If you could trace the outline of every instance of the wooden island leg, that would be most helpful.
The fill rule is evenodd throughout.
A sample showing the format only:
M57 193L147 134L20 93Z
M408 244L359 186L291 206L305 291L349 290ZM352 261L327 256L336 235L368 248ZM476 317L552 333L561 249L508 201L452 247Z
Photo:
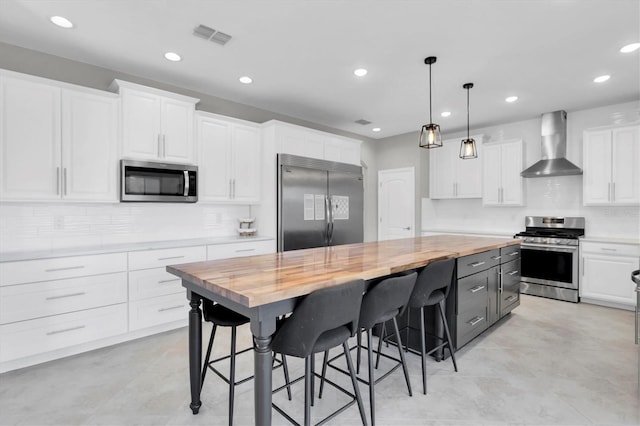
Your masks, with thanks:
M264 313L255 312L251 317L251 330L253 335L254 351L254 379L255 426L266 426L271 425L272 401L272 335L274 334L276 326L276 317L268 315L259 315Z
M190 378L191 400L190 407L194 415L198 414L201 404L201 375L202 353L202 313L200 306L202 298L198 294L188 291L188 296L191 308L189 312L189 362Z

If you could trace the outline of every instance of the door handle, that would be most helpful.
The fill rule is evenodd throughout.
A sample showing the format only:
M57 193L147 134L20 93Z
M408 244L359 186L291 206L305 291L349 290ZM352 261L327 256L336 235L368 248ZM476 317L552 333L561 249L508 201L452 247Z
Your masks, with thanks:
M616 200L616 183L614 182L612 182L612 201L615 202Z
M329 212L330 215L329 220L329 226L328 243L331 244L332 242L333 233L334 227L333 202L332 197L328 196L328 200Z
M60 167L57 167L56 170L56 194L59 195L60 195Z
M162 149L161 144L162 146L162 136L163 135L159 134L157 136L157 156L160 158L162 158Z
M184 187L184 191L183 195L184 197L188 196L190 187L189 176L189 172L186 170L183 171L184 175L184 178L185 182Z
M407 231L411 230L411 227L410 226L408 227L402 228L405 230L409 230Z

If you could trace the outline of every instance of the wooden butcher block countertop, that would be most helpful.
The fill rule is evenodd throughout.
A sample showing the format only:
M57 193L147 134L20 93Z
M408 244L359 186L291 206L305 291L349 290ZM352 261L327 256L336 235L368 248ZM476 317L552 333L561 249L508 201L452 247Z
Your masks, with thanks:
M402 271L422 267L434 261L455 257L459 257L508 246L520 244L520 240L514 239L449 235L423 237L325 247L246 257L207 261L167 266L167 271L210 292L250 308L305 295L319 289L359 279L369 280Z

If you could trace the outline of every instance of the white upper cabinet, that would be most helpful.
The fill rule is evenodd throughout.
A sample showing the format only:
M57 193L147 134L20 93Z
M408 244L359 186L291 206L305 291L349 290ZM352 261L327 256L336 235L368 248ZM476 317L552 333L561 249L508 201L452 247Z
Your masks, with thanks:
M583 199L585 205L640 205L640 155L640 125L629 126L601 129L587 130L583 133L584 148L583 187Z
M360 149L361 141L356 140L287 123L272 120L264 125L265 128L272 129L276 140L276 152L345 163L352 164L360 166Z
M195 163L195 149L193 132L195 105L199 99L189 97L114 79L111 89L120 93L122 100L122 155L127 158L145 160L153 160L182 163Z
M479 158L471 159L463 159L459 158L461 139L452 139L443 141L443 147L429 149L429 165L430 199L482 198L482 165L481 161L483 149L482 144L483 136L472 136L475 140Z
M255 203L260 201L261 153L261 131L259 125L204 112L197 112L196 119L199 166L199 201L246 203Z
M483 205L510 206L519 206L523 205L523 178L519 175L523 168L523 144L521 139L491 143L485 145L483 149L483 176L482 180L483 184Z
M39 78L12 73L0 77L0 95L2 107L0 153L1 172L0 177L0 196L1 200L36 201L68 200L75 201L117 201L117 96L110 93L81 88L73 89L71 85L66 85Z

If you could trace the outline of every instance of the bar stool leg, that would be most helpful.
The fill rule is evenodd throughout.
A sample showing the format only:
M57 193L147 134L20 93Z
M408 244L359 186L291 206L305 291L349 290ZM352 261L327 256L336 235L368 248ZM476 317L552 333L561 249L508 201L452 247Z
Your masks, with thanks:
M367 345L368 367L369 393L370 405L371 416L371 420L372 426L375 426L375 382L373 368L372 345L371 332L370 328L367 332Z
M229 426L232 426L233 422L235 380L236 354L236 326L231 326L231 342L230 363L229 396Z
M311 382L313 373L311 367L311 357L313 357L313 353L305 358L305 400L304 423L305 426L310 426L310 417L311 395Z
M201 378L201 389L202 389L205 378L208 368L209 361L211 353L213 343L217 327L215 323L212 326L212 331L210 337L207 351L202 371Z
M426 355L425 328L424 307L420 307L420 320L421 354L422 372L423 392L426 396L427 392L426 371L427 368L426 365Z
M409 396L412 396L412 393L408 371L406 364L404 353L401 342L399 328L397 322L396 317L393 317L394 330L398 344L397 346L401 360L407 386L408 388Z
M311 406L314 406L315 390L315 354L311 354L311 374L310 379L311 377L311 382L310 387L311 385L311 395L310 393L311 399Z
M361 334L362 330L358 329L357 336L356 334L357 340L357 347L356 352L357 350L356 365L356 374L359 374L360 370L361 360L361 344L362 338Z
M380 334L378 344L377 353L376 358L375 369L378 369L381 355L380 355L382 347L382 342L384 339L386 332L386 322L384 322L380 324Z
M351 379L353 385L360 414L363 425L367 426L366 415L364 409L363 403L359 389L356 376L354 370L353 365L348 346L347 342L343 342L343 349ZM328 350L325 354L325 360L324 364L326 367L326 361L328 358Z
M442 305L439 303L438 305L440 313L441 318L444 326L444 329L447 340L447 344L448 344L455 371L457 372L458 370L454 352L452 346L450 333L446 319L443 310Z
M291 401L292 399L291 388L289 384L290 380L288 366L286 359L286 356L283 354L281 355L282 359L282 364L285 381L287 385L287 390L288 400Z
M329 350L326 350L324 354L322 371L319 392L319 398L322 398L323 391L324 387L324 383L326 372L328 362L329 354Z

